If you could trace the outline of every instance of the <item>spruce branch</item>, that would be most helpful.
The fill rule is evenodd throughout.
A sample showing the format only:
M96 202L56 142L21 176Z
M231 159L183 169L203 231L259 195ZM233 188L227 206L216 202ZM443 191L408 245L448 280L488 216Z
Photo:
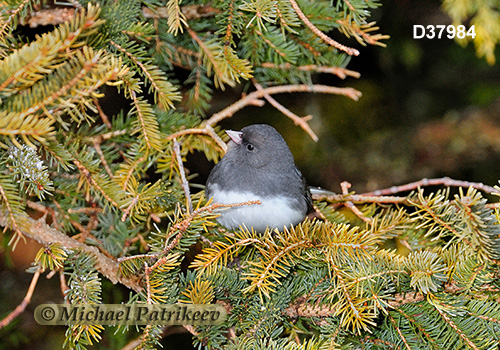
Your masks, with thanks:
M204 42L193 29L187 27L187 31L191 37L198 45L200 49L200 57L202 57L208 75L210 77L213 69L214 75L214 82L216 87L224 90L226 84L232 87L239 83L241 78L247 80L252 77L252 68L250 64L247 60L239 58L231 47L227 45L221 50L221 46L216 38Z
M261 67L270 69L289 70L293 70L295 69L301 71L313 72L322 73L326 73L335 75L342 79L344 79L349 76L351 77L358 78L360 77L360 73L345 68L333 66L335 67L312 65L304 65L298 66L287 63L277 65L273 63L269 62L262 62Z
M359 25L353 21L349 21L347 18L342 20L335 21L340 25L341 30L348 38L352 35L361 45L366 46L366 44L377 45L382 47L386 47L387 45L379 40L386 40L391 37L388 35L379 34L371 35L370 32L379 30L379 27L375 26L375 22L366 23Z
M54 126L55 120L47 117L43 118L32 114L24 116L17 112L10 112L3 110L0 113L0 135L7 139L9 141L18 148L24 147L19 143L18 138L21 137L25 143L31 147L36 148L33 142L37 141L45 143L54 138L55 134L55 130ZM0 141L0 146L5 149L9 146L5 143Z
M131 91L131 95L133 102L133 109L131 109L130 114L136 114L137 118L133 125L135 130L131 133L134 134L139 133L144 141L145 146L149 150L153 150L160 151L162 147L161 136L157 119L152 106L140 96L138 97L135 91Z
M118 43L110 39L110 44L117 49L127 57L136 65L140 68L140 72L146 77L154 93L155 101L159 103L163 109L167 110L173 108L174 108L174 102L180 100L180 95L173 85L169 82L165 73L149 60L144 60L142 57L138 56L137 47L131 46L126 48L118 44Z
M0 173L0 202L2 210L0 215L4 215L5 224L0 226L4 226L4 233L9 227L15 232L9 243L13 248L14 250L20 238L24 238L22 231L22 226L27 218L26 214L23 210L23 202L19 196L17 187L12 183L12 179Z
M470 339L469 338L453 321L439 306L435 308L441 316L451 328L455 329L454 330L463 340L469 347L475 350L480 350L480 348Z
M388 316L394 328L405 346L407 350L411 350L411 348L407 340L403 334L400 328L394 318L389 315L390 316Z
M347 287L346 281L344 281L343 274L331 257L329 260L329 264L332 269L338 282L342 295L334 305L336 309L336 314L341 314L340 322L342 326L352 328L357 334L361 334L361 330L369 330L369 326L375 326L376 324L373 320L378 314L372 310L368 304L366 299L362 298L358 293L356 289L352 290Z
M103 152L100 146L100 143L95 139L94 138L93 146L97 153L106 172L110 178L111 179L115 178L107 162Z
M298 255L297 251L309 245L311 241L305 240L294 242L284 247L279 247L270 246L269 254L266 254L261 261L252 263L253 267L249 272L245 274L244 278L250 281L250 285L242 290L243 294L249 294L256 290L259 292L259 296L262 302L264 300L263 295L270 299L270 295L274 290L274 286L279 283L279 279L287 274L292 264L290 260L290 255L294 254Z
M206 206L197 208L197 209L189 213L184 214L184 219L175 223L170 227L161 251L159 251L147 254L143 254L119 258L118 261L120 263L136 259L153 258L157 258L162 255L164 256L174 248L179 242L183 235L189 227L192 221L199 215L207 213L212 213L215 209L238 207L238 206L260 204L260 201L248 201L248 202L228 204L221 204L217 203L213 204L208 203ZM157 266L153 265L150 270L152 270L158 267L162 263L160 262ZM168 240L173 237L172 241Z
M10 15L6 20L1 22L0 29L0 37L4 36L8 30L10 28L15 26L18 16L22 16L23 12L26 12L28 7L31 7L32 3L31 5L32 0L25 0L20 3L19 3L18 7L13 9L10 11Z
M125 162L120 165L120 169L116 173L116 178L124 191L128 188L129 184L135 173L140 166L146 159L145 157L140 157L132 161L128 158L125 159Z
M275 53L284 60L292 60L287 54L284 49L284 47L282 51L282 48L276 44L270 39L261 31L256 29L254 33L258 34L267 45L272 48ZM282 37L281 39L279 43L282 44L286 44ZM266 34L268 34L267 31Z
M81 50L76 51L72 57L55 72L59 77L54 87L47 88L48 80L43 80L32 87L31 95L27 98L22 95L17 95L11 98L7 104L20 111L19 117L23 118L31 114L42 113L48 117L56 120L64 127L68 127L67 123L60 116L66 112L75 122L92 119L85 112L86 108L95 108L89 104L87 97L99 96L97 90L103 85L118 78L123 72L118 68L121 62L112 59L103 63L103 51L94 52L92 48L84 46Z
M324 33L317 28L302 11L295 0L289 0L293 8L299 17L304 23L311 31L325 42L330 45L340 50L346 52L348 55L353 56L351 55L357 56L359 55L359 51L355 49L348 47L337 42L329 37Z
M44 220L35 220L31 218L25 218L20 229L22 234L32 239L45 246L49 245L52 243L57 242L67 249L81 251L95 258L94 268L114 284L119 283L137 292L141 292L142 288L137 277L135 276L126 277L119 273L119 264L112 259L99 252L98 248L85 244L71 238L46 224ZM4 213L0 213L0 225L5 227L9 225L9 220Z
M428 331L426 331L425 327L413 317L411 316L400 308L396 308L396 311L400 314L405 318L420 331L421 334L424 335L425 339L432 344L435 348L439 348L439 347L435 340ZM424 300L424 299L423 295L419 301Z
M362 220L367 223L371 223L371 218L365 216L351 201L347 200L343 204L348 208L358 217ZM349 194L349 189L351 186L350 182L344 181L341 184L341 186L342 192L344 196L348 196Z
M166 7L167 9L167 21L169 29L168 33L172 33L175 37L180 30L181 34L183 31L183 26L188 26L188 23L186 22L186 18L184 14L181 10L180 3L182 1L176 0L169 0Z
M42 268L53 269L49 276L60 273L60 287L68 302L102 302L101 294L109 289L99 278L123 284L133 291L130 303L214 302L224 305L230 317L222 326L185 326L194 338L195 346L222 349L313 349L351 347L412 349L429 346L434 348L469 346L468 340L478 348L494 348L500 326L500 291L498 287L500 252L499 204L489 203L479 191L500 194L500 190L476 183L447 179L432 179L365 194L356 194L346 181L340 194L313 193L320 220L307 220L288 230L258 233L243 229L228 232L214 223L219 211L260 202L224 204L205 203L202 192L190 194L185 155L201 149L209 160L217 160L227 147L217 124L247 106L273 105L314 138L307 117L298 116L275 100L274 94L304 92L339 94L356 100L362 95L354 89L312 84L314 73L329 73L343 79L360 75L346 68L349 58L343 50L358 52L330 39L325 33L335 29L365 44L377 44L384 37L375 33L375 25L366 20L377 1L349 0L334 4L293 0L220 1L210 5L182 5L180 0L170 0L160 7L156 1L102 1L101 7L82 8L73 0L68 22L39 37L6 37L20 23L29 23L28 11L37 1L17 0L4 6L3 20L14 14L0 35L2 59L0 73L0 146L6 150L14 145L38 147L37 158L47 164L47 177L54 183L51 197L34 202L33 192L15 182L32 167L38 169L37 160L24 167L12 168L12 162L0 163L0 225L11 228L13 237L29 236L44 244L35 260ZM254 77L252 90L205 119L217 88L235 86ZM65 340L68 347L85 347L105 336L98 327L69 327ZM100 98L109 85L131 103L116 115L109 115ZM166 330L149 326L131 346L155 347ZM417 189L430 185L460 187L455 197L444 191L430 194ZM51 22L56 11L42 8L38 15L48 14ZM181 79L177 90L170 77ZM178 66L188 71L178 77ZM184 96L177 111L172 106ZM46 186L36 179L32 184ZM192 263L187 269L179 263Z
M113 184L111 181L104 179L97 179L79 160L74 160L73 162L79 170L82 176L82 178L86 180L90 186L90 187L94 189L102 195L105 200L113 206L118 209L122 209L122 204L118 203L112 196L107 193L107 187Z
M0 62L0 81L4 80L0 85L0 95L8 96L34 85L35 83L54 71L54 67L63 59L65 54L70 50L82 46L83 39L94 33L96 29L104 22L98 19L100 12L100 7L89 4L88 9L81 12L67 23L65 23L52 32L43 35L29 45L25 45L20 49L15 51Z

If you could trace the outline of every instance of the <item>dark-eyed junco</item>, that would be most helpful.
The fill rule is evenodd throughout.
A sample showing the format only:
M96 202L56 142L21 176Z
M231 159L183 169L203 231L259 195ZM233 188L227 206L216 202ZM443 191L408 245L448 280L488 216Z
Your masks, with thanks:
M218 164L212 170L207 181L206 191L208 198L214 197L212 202L226 204L240 203L252 200L260 200L262 204L247 205L221 210L218 220L222 225L230 229L237 228L242 225L262 233L267 227L281 229L300 223L312 209L311 194L304 178L295 165L293 156L283 137L271 126L264 124L256 124L245 127L240 131L226 131L231 139L228 144L227 152Z

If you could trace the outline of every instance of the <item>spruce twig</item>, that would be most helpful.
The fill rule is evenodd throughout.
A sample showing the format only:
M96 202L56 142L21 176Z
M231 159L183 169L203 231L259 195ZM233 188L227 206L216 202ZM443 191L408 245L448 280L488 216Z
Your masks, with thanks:
M326 73L335 75L342 79L349 77L359 78L361 76L359 72L353 71L345 68L333 66L334 67L325 66L313 65L315 64L298 66L287 63L277 65L271 62L263 62L260 67L273 69L288 70L295 69L300 71L304 71L322 73Z
M367 223L371 223L372 221L371 219L363 215L363 213L354 205L352 201L348 200L344 202L344 205L349 208L352 212L362 220ZM352 185L348 182L344 180L341 184L342 192L344 196L348 196L349 194L349 189Z
M359 55L359 51L353 48L348 47L337 42L329 37L324 33L317 28L302 11L295 0L289 0L293 8L296 12L299 17L304 23L308 27L319 37L328 44L340 50L346 52L348 55L353 56L351 55L357 56Z
M173 151L175 155L181 178L181 184L185 195L186 201L187 213L190 214L193 210L189 186L189 184L187 180L181 153L180 145L178 141L174 137L173 144Z
M204 134L210 136L222 150L225 153L227 149L227 146L223 140L219 137L211 125L204 125L204 128L193 128L181 130L169 135L167 138L169 140L173 140L177 138L185 135L198 134Z
M300 126L316 143L319 139L317 135L316 135L307 122L311 120L313 116L309 115L302 117L300 117L285 107L268 94L266 93L263 97L272 105L286 116L290 118L294 123L294 124ZM264 89L254 78L253 83L259 92Z

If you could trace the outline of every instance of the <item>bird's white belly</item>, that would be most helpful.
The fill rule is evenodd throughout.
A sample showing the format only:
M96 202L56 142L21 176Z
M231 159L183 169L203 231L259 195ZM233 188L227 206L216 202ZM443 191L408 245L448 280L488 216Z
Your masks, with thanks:
M229 208L222 208L218 211L221 215L217 220L224 226L231 229L238 228L240 225L245 226L249 229L253 227L255 231L263 232L267 227L282 230L286 226L295 225L304 219L305 214L292 206L293 199L282 196L274 196L272 197L260 196L247 192L222 191L215 189L212 193L214 203L229 204L241 203L254 200L258 200L262 203Z

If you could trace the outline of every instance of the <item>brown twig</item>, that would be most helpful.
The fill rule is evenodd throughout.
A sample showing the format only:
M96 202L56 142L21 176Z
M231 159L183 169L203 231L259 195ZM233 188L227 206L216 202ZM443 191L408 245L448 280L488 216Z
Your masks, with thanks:
M267 94L270 95L282 93L303 92L322 93L342 95L346 96L356 101L362 96L360 92L352 88L342 88L324 85L315 84L311 85L303 84L298 84L294 85L286 85L274 86L255 91L245 96L229 106L214 114L201 125L208 126L213 126L217 124L222 120L233 116L236 112L249 105L250 105Z
M54 242L58 242L67 249L79 250L94 257L95 259L95 267L100 273L114 284L119 283L137 292L142 291L139 276L124 276L119 273L119 264L114 260L101 253L97 247L87 245L76 240L47 225L44 220L36 220L29 218L24 218L21 229L23 234L45 246L49 245ZM7 226L8 220L4 213L0 213L0 226Z
M208 4L204 5L187 5L181 6L181 11L188 20L192 20L197 19L208 17L212 17L220 13L222 10L215 8ZM169 16L167 7L155 7L153 10L143 5L142 11L143 15L147 18L155 18L153 19L168 18Z
M73 162L77 167L79 170L81 174L86 180L89 184L89 185L98 190L101 194L108 202L114 206L119 209L121 209L119 204L106 193L93 177L93 176L89 170L81 163L75 159Z
M272 97L268 93L264 94L264 98L273 106L294 122L294 124L300 126L303 130L307 132L312 139L317 142L319 138L310 127L307 122L312 119L312 115L308 115L304 117L300 117L282 105ZM258 91L265 89L253 78L253 83Z
M60 285L61 293L63 297L66 297L66 295L69 289L68 285L67 285L63 269L59 269ZM67 301L68 303L70 302L68 301Z
M104 168L108 175L109 175L110 179L112 179L115 177L114 176L106 160L102 150L100 146L100 143L95 139L94 138L93 144L94 148L99 156L99 157Z
M398 322L395 321L393 317L389 314L388 313L388 317L393 325L394 328L398 334L400 338L405 346L407 350L411 350L411 348L408 343L399 326L398 327Z
M353 48L348 47L337 42L329 37L324 33L317 28L302 11L295 0L288 0L297 14L307 27L320 38L328 44L340 50L345 52L349 55L359 56L359 51Z
M463 187L467 188L470 187L489 193L500 193L498 189L481 183L458 180L455 180L448 177L442 177L444 178L427 179L425 178L421 180L403 185L397 186L392 187L362 194L365 196L377 196L388 195L415 190L420 187L431 186L438 186L440 185L450 187Z
M103 211L103 209L99 207L83 207L81 208L75 208L77 209L70 208L67 210L68 214L74 214L81 213L89 215L94 215ZM50 210L52 208L46 208Z
M73 225L80 233L73 236L72 235L72 239L77 240L85 244L85 239L91 239L98 243L99 243L98 248L103 254L110 258L114 258L107 250L103 248L102 241L97 238L90 232L98 226L98 222L97 215L98 211L90 210L95 208L81 208L83 212L87 212L89 218L86 228L79 222L72 220L70 216L65 212L61 206L57 201L53 200L54 205L60 210L61 215ZM52 214L55 221L55 213ZM48 209L53 212L53 209L47 208ZM57 230L59 225L58 225L55 225ZM39 221L43 219L41 218Z
M337 76L342 79L344 79L348 76L356 78L360 78L360 73L355 71L349 70L345 68L339 67L333 67L313 65L309 65L297 66L287 63L279 65L269 62L265 62L261 64L261 67L266 68L274 69L287 70L295 69L301 71L312 71L320 73L324 73L333 74Z
M312 193L312 198L319 201L324 200L331 202L335 202L342 203L348 201L358 204L365 203L376 203L385 204L389 203L396 204L403 204L408 203L407 197L389 196L360 195L354 194L348 194L347 196L342 194L316 194Z
M85 140L88 140L92 142L98 141L97 142L101 143L106 140L108 140L117 136L124 135L130 132L129 130L125 129L121 130L119 130L108 132L106 133L93 136L86 137Z
M93 101L103 122L107 127L109 129L113 128L112 127L112 125L108 117L104 112L101 107L98 99L94 99Z
M179 131L172 134L167 137L168 140L172 140L178 137L194 134L204 134L210 136L223 151L226 152L227 148L227 146L225 142L219 137L211 125L206 125L202 128L192 128Z
M142 344L143 340L143 339L142 335L132 340L123 347L122 346L121 350L134 350L138 348L140 349L140 345Z
M355 206L353 202L347 200L344 204L347 207L357 216L362 220L367 223L371 223L372 221L371 219L367 217ZM341 184L342 191L345 196L349 196L349 189L351 186L350 182L344 181Z
M147 294L147 304L152 304L151 292L150 283L150 275L152 271L152 269L148 266L147 262L144 263L145 273L146 292Z
M158 257L161 253L162 252L155 252L153 253L141 254L130 256L122 257L117 259L117 262L120 263L126 261L135 259L148 258L154 258Z
M1 329L9 324L26 309L27 305L30 303L32 296L40 275L40 267L34 274L26 295L20 304L8 315L4 319L0 321L0 329Z
M190 193L189 184L187 180L183 163L182 158L180 145L178 141L174 137L173 144L173 151L176 157L177 162L181 179L182 187L185 195L186 201L186 205L188 212L188 214L192 212L193 208Z
M126 219L130 213L130 212L134 206L138 203L139 199L139 197L138 195L134 197L133 196L132 200L127 208L125 209L121 218L121 221L124 222L126 221Z
M53 208L49 207L47 207L39 203L31 201L32 200L27 200L26 203L27 207L28 207L37 211L41 213L45 216L49 215L52 219L52 225L57 229L61 228L60 227L60 226L57 219L56 214Z

